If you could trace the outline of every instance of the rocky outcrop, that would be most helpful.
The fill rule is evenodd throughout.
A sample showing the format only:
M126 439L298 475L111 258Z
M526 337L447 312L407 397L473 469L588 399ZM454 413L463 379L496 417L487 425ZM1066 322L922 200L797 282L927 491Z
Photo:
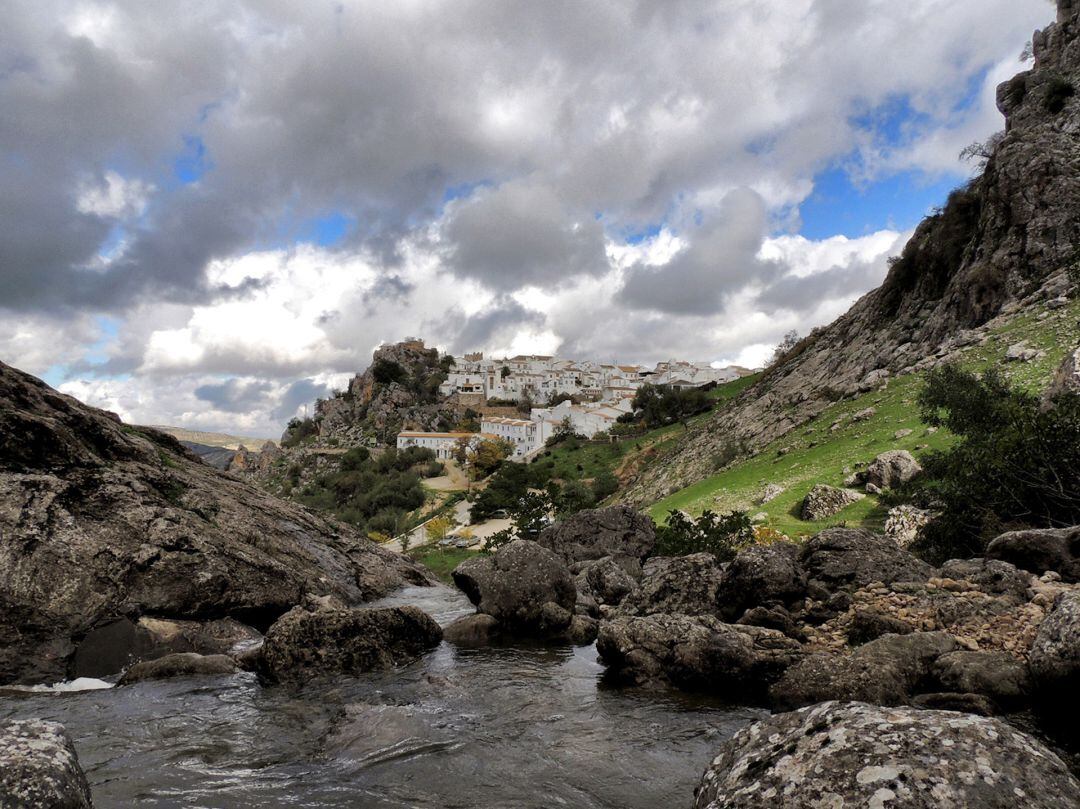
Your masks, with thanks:
M641 580L637 588L624 599L619 608L621 614L642 616L656 614L719 615L719 595L722 587L723 569L711 553L698 553L679 557L653 557L644 564Z
M538 544L554 552L570 565L580 562L608 557L616 559L631 559L641 562L653 552L656 542L655 525L650 517L630 507L618 506L607 508L582 511L562 521L544 529L537 538Z
M897 807L1009 809L1020 805L1034 809L1068 809L1080 806L1080 784L1059 757L1033 738L998 720L949 712L879 707L857 703L827 702L804 710L772 716L740 731L726 743L706 771L695 795L695 809L755 809L766 806L806 809L826 807Z
M1044 399L1047 405L1052 404L1056 396L1066 392L1080 392L1080 347L1067 355L1059 367L1051 384L1046 391Z
M502 631L516 635L540 637L553 637L567 630L573 618L577 595L573 579L566 564L551 551L531 541L518 539L498 550L491 556L475 557L460 564L452 573L454 582L476 606L478 612L493 617L500 625Z
M712 474L714 459L735 446L754 453L825 411L837 399L885 384L890 377L925 368L953 357L958 350L980 338L976 332L994 320L1055 301L1073 284L1063 271L1072 263L1080 235L1080 220L1074 215L1080 200L1080 149L1076 148L1080 121L1080 89L1080 25L1073 0L1059 0L1059 21L1034 37L1035 67L1000 85L997 104L1005 117L1006 134L994 147L982 175L950 195L942 210L921 222L881 286L865 296L833 323L813 332L764 373L763 378L710 418L690 429L672 452L650 464L624 495L631 503L648 504Z
M1029 600L1032 583L1031 575L1020 570L1010 563L993 559L976 558L964 560L949 560L939 570L940 579L969 582L976 589L987 594L1012 596L1019 603Z
M932 575L933 569L886 537L858 529L832 528L821 532L806 543L802 556L801 563L811 581L828 592L864 586L872 582L925 581Z
M1042 692L1043 699L1065 697L1067 702L1072 700L1076 683L1080 680L1080 592L1072 591L1060 595L1052 610L1040 627L1030 651L1029 662L1034 685Z
M933 665L940 656L957 648L956 640L944 633L913 633L906 635L887 635L858 647L850 655L814 654L805 657L785 672L771 690L772 703L783 709L790 709L828 700L862 701L880 705L900 705L908 703L922 682L929 677Z
M726 624L711 616L697 616L656 614L645 617L619 616L601 624L597 645L600 658L608 667L608 677L620 683L643 684L653 682L666 682L687 690L706 690L737 702L758 702L764 699L766 688L800 655L800 644L775 630L751 626Z
M727 618L736 618L751 607L777 605L786 606L802 598L806 594L807 576L801 564L801 548L793 542L777 542L766 545L754 545L739 552L723 573L718 595L722 615Z
M22 720L0 725L0 806L12 809L92 809L91 793L72 742L62 726L56 723L38 720Z
M131 666L119 680L118 685L129 685L139 682L189 676L221 676L236 673L239 669L233 658L227 655L202 655L194 653L175 653L152 660L142 661Z
M372 609L325 609L310 611L297 607L282 617L269 630L256 660L256 670L262 679L273 682L327 674L353 675L368 671L389 668L411 662L439 644L442 639L442 630L431 617L415 606Z
M848 506L864 498L861 493L824 484L816 484L804 499L801 510L801 518L810 522L822 520L835 515Z
M463 409L451 402L438 400L438 385L446 378L442 362L437 349L425 347L421 340L407 340L399 343L382 345L374 351L371 365L361 374L354 377L342 394L317 403L314 424L317 431L317 440L324 443L334 438L344 446L365 444L370 437L385 445L394 445L397 433L404 429L435 431L451 429ZM281 440L287 445L290 433L286 431Z
M1034 529L1009 532L998 536L989 543L986 550L987 558L1007 562L1018 568L1037 574L1053 571L1059 574L1063 580L1070 582L1080 582L1080 525L1071 528L1053 529Z
M932 668L932 677L944 691L979 695L988 699L996 706L1004 711L1024 705L1031 693L1031 682L1028 667L1014 656L998 651L961 651L948 652L937 659Z
M638 559L624 559L621 565L613 557L604 557L597 560L581 563L571 568L575 573L575 585L577 590L579 608L584 596L590 597L595 606L616 607L635 589L642 574ZM627 571L627 567L636 572L636 577Z
M306 509L280 501L200 462L173 438L151 429L124 425L116 417L60 394L36 379L0 363L0 551L0 682L58 681L68 676L82 641L97 629L124 619L135 623L142 617L202 621L232 618L262 629L308 595L332 595L351 605L383 595L407 583L422 584L431 580L419 566Z

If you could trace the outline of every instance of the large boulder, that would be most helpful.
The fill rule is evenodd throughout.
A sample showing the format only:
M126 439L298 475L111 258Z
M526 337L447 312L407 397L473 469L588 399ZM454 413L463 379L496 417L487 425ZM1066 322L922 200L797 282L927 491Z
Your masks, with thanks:
M863 499L864 495L853 490L834 487L826 484L816 484L805 497L801 510L801 516L804 521L819 521L835 515L851 504Z
M581 511L563 521L544 529L537 538L538 544L556 553L569 565L579 562L607 557L643 560L653 552L656 541L655 525L650 517L628 506L616 506L607 508Z
M1066 355L1059 367L1051 384L1045 394L1044 401L1049 407L1057 396L1067 392L1080 393L1080 347Z
M1044 697L1052 699L1067 694L1070 700L1075 696L1076 683L1080 681L1080 591L1067 591L1059 595L1051 611L1039 628L1029 654L1029 664L1034 684Z
M801 546L790 542L778 542L766 545L753 545L739 552L723 573L719 595L719 601L725 618L736 618L749 608L760 606L789 605L806 594L807 577L800 563Z
M1040 575L1047 571L1055 571L1067 582L1080 582L1080 526L1058 529L1035 529L1014 531L1001 534L990 542L986 550L986 557L1007 562L1023 570Z
M994 559L976 558L964 560L949 560L940 568L939 575L942 579L947 579L970 582L980 591L988 594L1010 596L1020 602L1028 601L1031 588L1031 575L1020 570L1014 564Z
M621 565L611 557L605 557L598 560L582 563L574 569L578 570L575 581L580 602L583 593L589 594L597 605L616 606L637 587L637 579L626 570L625 562ZM637 572L640 578L641 572L639 567ZM631 560L634 565L638 564L636 560Z
M1006 710L1024 704L1029 696L1031 689L1028 667L1014 656L998 651L974 651L960 650L941 655L932 666L932 674L943 690L950 692L981 695L990 699L995 704Z
M601 624L597 645L601 660L608 668L608 676L618 682L637 684L662 681L690 690L702 690L742 702L762 701L769 683L800 656L800 644L777 631L758 627L726 624L712 616L697 616L656 614L645 617L620 616Z
M869 465L862 476L868 488L872 486L880 490L896 488L918 477L923 471L921 466L911 453L905 450L892 450L880 454Z
M698 553L679 557L655 557L648 560L644 566L641 580L637 588L624 599L618 609L621 614L642 616L656 614L719 615L719 594L722 587L723 569L711 553Z
M898 546L889 538L860 529L832 528L821 532L807 542L803 549L801 564L812 582L830 592L842 589L852 589L865 586L872 582L925 581L933 574L933 568Z
M232 657L223 654L205 655L187 652L170 654L159 658L138 662L126 670L117 685L129 685L139 682L189 676L223 676L235 673L240 669Z
M6 809L92 809L90 789L71 740L60 724L39 720L22 720L0 725L0 805Z
M530 540L515 540L492 555L476 557L461 563L452 573L454 582L477 607L477 611L495 618L503 629L509 633L542 637L556 635L567 629L573 617L577 595L575 584L568 567L561 558L551 551Z
M420 566L324 516L275 497L201 462L171 437L153 429L125 425L114 415L89 407L0 362L0 590L0 682L55 682L70 676L83 638L92 641L95 631L123 619L136 623L143 616L167 616L176 621L232 618L261 630L309 595L331 595L351 605L380 597L407 583L426 584L432 579ZM116 654L110 671L97 671L99 676L121 671L129 656Z
M443 631L431 617L415 606L372 609L325 609L313 611L295 608L281 618L269 629L256 661L256 669L262 678L269 681L299 679L321 674L354 674L401 665L412 661L440 643Z
M790 713L775 715L746 727L726 742L706 771L696 794L695 809L755 809L770 806L798 809L873 807L877 809L1010 809L1021 806L1033 809L1074 809L1080 806L1080 784L1059 757L1033 738L996 719L941 711L880 707L858 703L828 702Z
M770 692L773 703L781 709L790 709L828 700L859 701L882 705L905 705L916 692L918 686L929 677L933 666L939 657L958 648L955 639L943 632L920 633L902 635L890 634L864 644L848 655L825 653L808 655L786 671Z

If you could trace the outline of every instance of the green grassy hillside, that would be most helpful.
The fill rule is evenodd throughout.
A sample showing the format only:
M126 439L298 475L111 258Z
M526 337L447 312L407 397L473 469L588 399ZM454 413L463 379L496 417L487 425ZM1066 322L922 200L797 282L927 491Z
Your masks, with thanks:
M715 511L738 509L766 513L770 526L790 536L809 535L831 525L844 524L880 528L885 518L885 510L872 495L823 522L804 522L799 515L801 504L809 490L819 482L838 486L853 471L887 449L907 449L915 454L945 447L953 439L945 432L930 433L920 421L915 402L922 383L921 374L908 374L891 379L886 389L836 403L815 419L779 439L753 457L657 502L648 512L658 521L664 521L671 510L683 510L694 516L708 509ZM1076 301L1052 313L1041 309L1025 312L989 334L988 340L964 350L959 364L977 370L1000 364L1014 383L1032 390L1045 388L1066 352L1080 344L1080 302ZM1045 354L1030 362L1004 362L1007 347L1022 341ZM756 504L763 487L771 482L784 487L784 493L766 505ZM875 415L861 422L851 416L870 407ZM895 437L900 430L912 430L906 437Z

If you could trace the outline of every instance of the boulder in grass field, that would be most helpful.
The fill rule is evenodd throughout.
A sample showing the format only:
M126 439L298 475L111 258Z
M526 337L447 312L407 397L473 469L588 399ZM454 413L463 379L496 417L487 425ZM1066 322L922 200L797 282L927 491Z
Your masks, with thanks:
M895 488L912 480L919 476L923 470L921 466L911 453L905 450L893 450L879 454L862 475L868 487L873 486L882 491Z
M1080 805L1080 784L1057 755L1035 739L996 719L947 711L879 707L860 703L827 702L790 713L778 714L746 727L726 742L708 768L695 794L695 809L759 809L765 807L808 809L871 807L878 809L1015 809L1077 809Z
M818 484L813 487L804 500L801 511L802 519L808 521L819 521L835 515L848 506L862 499L864 495L853 490L834 487L826 484Z
M91 793L73 744L63 727L57 723L39 720L19 720L0 726L0 807L7 809L92 809Z

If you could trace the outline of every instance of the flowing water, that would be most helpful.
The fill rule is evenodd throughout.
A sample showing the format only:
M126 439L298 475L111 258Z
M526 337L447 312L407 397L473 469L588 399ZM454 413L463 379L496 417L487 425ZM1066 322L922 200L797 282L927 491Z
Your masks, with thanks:
M225 678L189 678L104 689L94 680L46 691L0 692L0 719L40 717L62 722L74 739L98 807L500 807L688 807L693 789L721 742L762 712L690 700L677 694L605 688L594 647L530 647L459 649L445 643L417 663L394 671L293 686L261 687L249 673ZM443 587L407 589L379 605L414 603L444 624L472 610L460 593Z

